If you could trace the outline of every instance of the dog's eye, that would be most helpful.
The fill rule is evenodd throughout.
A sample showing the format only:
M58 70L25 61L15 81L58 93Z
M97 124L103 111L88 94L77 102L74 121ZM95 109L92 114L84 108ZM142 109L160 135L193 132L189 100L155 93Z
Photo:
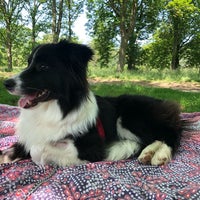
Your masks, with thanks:
M50 67L46 65L40 65L38 68L39 71L44 71L48 69Z

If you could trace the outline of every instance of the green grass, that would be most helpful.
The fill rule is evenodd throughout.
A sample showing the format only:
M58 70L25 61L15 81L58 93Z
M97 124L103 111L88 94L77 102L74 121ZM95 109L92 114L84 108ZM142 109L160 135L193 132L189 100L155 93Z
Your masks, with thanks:
M115 68L109 67L111 68L103 68L90 66L88 72L89 77L91 78L95 78L99 77L109 79L118 79L126 81L134 80L151 81L161 81L172 82L170 81L177 82L200 82L200 70L197 68L185 68L174 70L174 71L167 69L159 70L161 69L154 69L140 66L137 70L130 71L126 70L125 70L121 73L117 73Z
M19 98L16 96L14 96L8 93L5 89L3 85L3 80L4 79L0 78L0 103L2 104L17 105L17 102Z
M114 84L100 83L91 85L91 88L94 93L103 96L116 96L122 94L135 94L146 95L162 99L166 99L175 101L181 104L182 110L184 112L195 112L200 111L200 93L185 92L169 89L155 88L149 87L145 87L133 84L129 82L125 83L119 84ZM0 79L0 103L2 104L17 105L18 97L9 94L5 89L2 84L2 79Z
M92 84L91 87L95 94L103 96L116 96L122 94L135 94L146 95L162 99L166 99L175 101L181 104L183 112L196 112L200 111L200 93L186 92L179 91L170 89L158 88L152 87L142 86L129 82L132 80L145 80L149 81L156 80L179 82L183 82L187 81L191 82L200 81L199 73L197 69L184 69L180 71L178 70L173 72L166 70L159 71L155 69L141 69L137 71L129 72L125 71L119 74L114 69L110 68L103 68L103 69L91 67L89 69L89 78L105 78L108 80L116 79L121 81L122 80L124 81L120 83L102 83ZM3 86L3 79L11 75L8 73L0 73L0 103L5 104L13 105L17 105L18 97L8 94L8 93Z
M169 89L158 88L150 87L145 87L129 83L117 84L110 84L100 83L98 84L92 85L92 89L95 93L96 94L103 96L116 96L122 94L133 94L146 95L161 99L168 100L176 101L176 102L180 103L183 112L196 112L200 111L200 93L185 92Z

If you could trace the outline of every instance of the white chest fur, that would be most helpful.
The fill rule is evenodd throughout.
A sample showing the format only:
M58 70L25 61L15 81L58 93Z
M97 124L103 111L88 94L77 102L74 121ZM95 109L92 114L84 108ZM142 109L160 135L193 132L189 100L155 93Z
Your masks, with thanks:
M38 104L37 106L30 109L22 109L18 124L17 125L17 135L19 135L19 141L24 144L27 152L31 151L34 157L35 156L39 161L38 156L41 157L44 151L46 152L51 146L51 142L56 142L62 139L68 135L72 135L77 136L78 134L82 134L87 131L88 127L96 123L96 118L98 114L98 109L97 105L96 100L92 92L90 92L88 99L82 102L79 108L70 112L64 119L61 111L59 106L56 100L51 101ZM67 141L68 145L65 147L69 148L71 145L71 149L75 148L72 142ZM58 147L54 146L53 148L59 150L59 155L63 148ZM54 155L55 157L56 155L55 150ZM73 150L73 152L78 153Z

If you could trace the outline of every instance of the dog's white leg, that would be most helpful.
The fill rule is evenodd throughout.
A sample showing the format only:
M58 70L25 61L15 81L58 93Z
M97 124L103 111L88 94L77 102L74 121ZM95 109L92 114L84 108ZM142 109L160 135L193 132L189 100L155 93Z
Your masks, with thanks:
M61 140L57 142L48 144L42 149L38 148L36 149L35 160L37 165L41 165L43 166L47 164L52 163L56 164L60 166L67 166L84 164L88 162L89 161L84 160L80 160L78 157L78 152L72 140L68 139L66 140ZM38 152L39 154L36 153ZM39 149L39 153L38 151Z
M137 142L129 140L120 140L122 141L115 142L108 150L107 154L107 158L104 160L110 160L114 161L118 160L125 159L129 158L130 156L135 154L140 150L140 146Z

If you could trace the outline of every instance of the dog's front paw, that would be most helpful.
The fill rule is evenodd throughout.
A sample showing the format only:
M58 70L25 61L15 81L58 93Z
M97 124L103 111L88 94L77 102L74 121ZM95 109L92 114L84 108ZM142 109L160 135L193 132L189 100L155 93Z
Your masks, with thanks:
M171 147L170 147L163 143L160 147L155 153L151 161L151 164L154 165L158 166L159 165L163 165L168 163L168 161L169 163L172 157L172 151Z
M149 150L147 151L142 152L138 158L138 160L143 164L147 164L145 165L150 164L151 164L151 160L153 157L155 153L154 151Z
M11 163L16 161L20 159L18 158L17 160L17 158L13 160L12 158L14 154L14 148L11 147L11 148L6 149L2 151L0 151L0 164L7 163Z
M138 159L142 164L147 164L156 165L154 166L162 165L168 163L171 159L172 155L172 151L171 147L167 146L166 144L161 142L162 141L155 141L155 142L149 145L145 148L144 149L139 156Z

